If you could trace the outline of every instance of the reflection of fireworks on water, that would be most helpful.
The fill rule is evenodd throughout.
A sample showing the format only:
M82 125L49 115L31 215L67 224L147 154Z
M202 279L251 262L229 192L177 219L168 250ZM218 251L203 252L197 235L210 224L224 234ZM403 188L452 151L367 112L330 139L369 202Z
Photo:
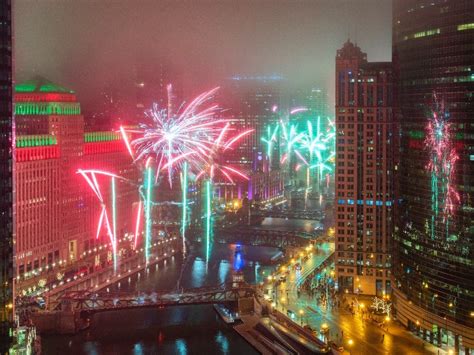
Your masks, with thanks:
M453 143L453 137L451 124L449 122L449 114L444 107L444 103L438 101L436 95L434 95L435 105L432 115L427 125L427 134L425 143L429 151L430 157L427 167L431 174L432 208L433 213L432 218L432 237L434 237L435 221L440 211L440 203L443 204L442 208L443 214L442 218L446 225L446 234L448 231L449 219L455 211L455 205L460 202L460 197L453 184L453 180L455 175L455 165L459 157Z

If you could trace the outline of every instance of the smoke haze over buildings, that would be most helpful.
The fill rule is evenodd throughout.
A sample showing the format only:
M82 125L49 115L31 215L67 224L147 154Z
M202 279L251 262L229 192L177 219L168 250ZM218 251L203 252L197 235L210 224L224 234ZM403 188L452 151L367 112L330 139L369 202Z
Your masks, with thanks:
M126 95L128 90L132 92L137 70L152 70L157 63L165 63L180 76L187 96L206 88L222 83L223 79L236 73L253 75L278 73L286 78L286 85L290 88L313 85L325 88L333 98L334 58L337 50L349 37L367 51L370 61L391 60L391 0L254 0L223 1L213 0L176 1L106 0L16 0L15 5L15 65L17 82L35 75L41 75L76 90L80 101L86 105L92 103L106 85L112 85Z

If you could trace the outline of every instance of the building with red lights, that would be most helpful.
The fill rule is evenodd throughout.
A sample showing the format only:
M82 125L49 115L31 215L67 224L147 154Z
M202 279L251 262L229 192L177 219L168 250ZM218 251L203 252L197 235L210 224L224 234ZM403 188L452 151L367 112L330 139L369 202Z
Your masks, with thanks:
M394 151L394 124L392 106L392 63L367 62L367 55L358 47L349 41L336 54L336 186L335 193L336 217L336 270L339 288L349 292L380 295L390 292L390 278L391 260L389 246L393 230L393 208L395 201L393 183L393 174L395 170Z
M85 258L92 249L107 243L107 237L102 235L96 240L97 221L100 211L99 202L77 173L80 168L102 169L136 181L138 176L131 163L120 134L113 132L85 132L81 108L74 92L41 78L16 85L15 92L16 133L15 152L16 224L15 228L16 266L17 281L21 290L32 289L68 273L72 269L91 270L105 264L107 256L99 255L92 262ZM134 202L139 200L136 186L124 183L117 183L117 237L122 239L131 228L132 220L129 212ZM108 194L109 189L104 188L104 201L111 198ZM99 181L104 185L108 181Z

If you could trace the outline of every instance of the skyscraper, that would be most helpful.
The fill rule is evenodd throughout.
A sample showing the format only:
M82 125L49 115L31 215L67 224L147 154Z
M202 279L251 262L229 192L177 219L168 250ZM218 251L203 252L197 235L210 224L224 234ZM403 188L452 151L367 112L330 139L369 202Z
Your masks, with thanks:
M394 159L394 126L392 104L392 65L388 62L367 62L367 55L348 40L337 53L336 60L336 199L336 270L339 288L350 292L381 295L390 292L390 276L391 258L389 252L389 245L393 227L393 208L395 201L393 185Z
M279 157L278 142L274 143L270 160L267 156L267 145L261 140L265 133L269 129L273 130L279 121L279 116L275 111L279 108L281 101L281 87L282 77L275 75L244 76L236 75L231 78L222 92L222 106L231 109L224 114L230 117L231 129L238 131L253 129L252 133L243 138L240 145L226 156L226 160L229 164L237 166L250 176L251 180L237 183L235 196L239 199L245 197L265 200L280 194L282 189L281 175L279 169Z
M227 103L232 110L233 117L232 121L237 129L254 129L253 133L244 138L236 152L240 160L240 164L248 166L250 171L263 171L265 153L264 144L261 139L267 126L272 124L274 125L278 123L279 118L275 111L274 107L280 109L281 97L281 86L282 78L276 75L266 76L236 76L232 76L229 86L231 92L228 96L233 98L234 102Z
M13 169L12 152L12 39L11 16L11 0L0 1L0 64L0 177L0 272L0 354L8 352L11 336L13 300L13 211L12 173Z
M393 58L398 79L397 95L400 111L401 143L400 168L400 195L402 202L400 209L400 218L394 241L394 303L398 320L431 343L457 351L474 347L474 244L474 52L474 4L471 0L439 1L404 0L394 2L393 13Z

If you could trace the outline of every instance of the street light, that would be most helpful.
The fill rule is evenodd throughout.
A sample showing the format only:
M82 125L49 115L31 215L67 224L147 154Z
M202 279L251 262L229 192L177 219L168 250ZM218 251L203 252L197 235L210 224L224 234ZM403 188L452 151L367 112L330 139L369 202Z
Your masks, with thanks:
M303 322L303 320L304 310L302 309L299 310L301 325Z
M347 343L349 348L351 349L354 343L353 339L348 339ZM349 353L351 353L350 350Z
M326 342L329 342L328 336L327 332L328 334L329 327L327 323L323 323L321 326L321 333L325 336L326 340Z

